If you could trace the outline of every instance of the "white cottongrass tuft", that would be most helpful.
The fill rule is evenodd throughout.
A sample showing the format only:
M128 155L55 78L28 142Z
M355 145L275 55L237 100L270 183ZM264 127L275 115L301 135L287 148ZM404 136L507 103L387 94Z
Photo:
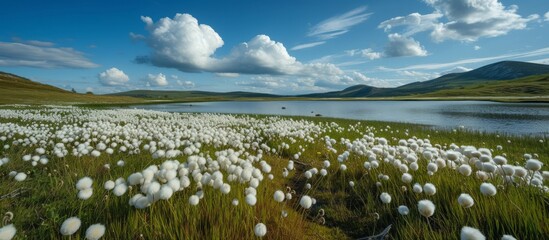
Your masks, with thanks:
M391 197L388 193L384 192L380 195L380 199L383 203L388 204L391 202Z
M435 211L435 205L429 200L420 200L418 203L418 210L422 216L427 217L429 217L433 215Z
M189 199L189 204L193 205L194 206L198 205L199 201L199 197L196 195L192 195Z
M518 240L516 238L510 235L503 235L501 239L502 240Z
M474 205L474 201L472 197L468 194L462 193L458 198L458 202L461 206L465 208L469 208L473 206Z
M309 195L305 195L303 196L302 196L299 203L300 203L301 207L306 208L304 209L309 209L312 205L312 201L311 197L307 196Z
M423 188L422 187L419 183L415 183L413 187L413 191L414 193L418 193L418 194L423 192Z
M398 208L398 210L399 214L404 215L408 215L409 213L409 209L408 207L404 205L400 205Z
M93 189L91 188L87 188L89 189L86 189L79 191L77 197L78 195L78 198L82 200L86 200L90 198L91 197L93 193Z
M274 196L273 196L275 201L278 202L283 202L285 198L285 194L280 190L276 190L278 191L275 191Z
M24 172L20 172L16 174L14 178L16 181L20 182L24 181L27 177L27 174L23 173Z
M255 206L255 205L257 201L257 199L255 195L253 194L247 194L245 198L246 203L251 206Z
M431 196L435 194L436 194L436 189L435 185L434 185L430 183L426 183L423 187L423 191L428 195Z
M79 190L84 190L92 187L93 180L92 179L88 177L85 177L81 179L76 183L76 188Z
M0 239L4 240L11 240L15 235L17 231L13 224L10 224L5 226L1 228L0 229Z
M492 196L496 195L497 191L496 187L493 184L489 183L482 183L480 186L480 190L482 194L488 196Z
M88 228L85 235L86 239L91 240L97 240L101 238L104 234L106 229L104 225L98 223L90 226Z
M470 176L472 172L472 169L470 165L465 164L461 165L458 169L459 173L465 176Z
M108 181L104 183L104 188L107 190L112 190L115 186L115 185L114 181L110 180L108 180Z
M529 170L536 171L540 170L542 168L543 164L542 162L536 159L530 159L526 161L526 163L525 168Z
M463 240L484 240L486 239L484 235L477 229L471 227L465 226L461 229L460 239Z
M68 236L74 234L80 228L81 224L81 220L77 217L70 217L63 222L60 229L60 233L65 236Z
M235 198L235 199L232 200L232 205L234 206L238 206L239 204L239 200Z
M267 228L265 224L261 223L259 223L255 225L254 230L255 236L260 237L261 237L265 236L267 232Z
M410 183L411 182L413 178L411 174L407 173L404 173L401 178L402 182L406 183Z

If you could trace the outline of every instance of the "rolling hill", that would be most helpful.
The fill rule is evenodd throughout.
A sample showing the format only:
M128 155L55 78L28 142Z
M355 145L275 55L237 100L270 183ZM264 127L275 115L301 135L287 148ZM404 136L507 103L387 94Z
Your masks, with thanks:
M480 84L476 84L458 88L441 90L421 95L423 97L471 97L480 96L484 97L497 96L510 96L508 97L517 96L525 97L532 96L549 96L549 74L544 74L542 75L536 75L510 80L505 80Z
M68 91L49 85L39 83L10 73L0 72L0 104L64 104L93 103L126 103L143 102L143 100L129 97L105 96L101 96L89 94L79 94Z

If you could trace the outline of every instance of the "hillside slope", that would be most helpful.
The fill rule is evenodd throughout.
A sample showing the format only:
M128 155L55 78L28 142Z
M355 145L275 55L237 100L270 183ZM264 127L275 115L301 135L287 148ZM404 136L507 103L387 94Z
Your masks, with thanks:
M549 65L511 61L503 61L484 66L467 72L447 74L435 79L421 82L415 82L395 88L388 89L372 96L379 97L404 96L418 94L424 94L439 91L445 89L451 89L470 86L495 81L508 80L520 78L533 75L549 74Z
M430 97L450 97L473 96L481 96L485 97L492 96L521 96L525 97L532 96L549 96L549 74L545 74L543 75L537 75L525 77L517 79L491 82L487 82L482 84L478 84L457 88L437 91L435 92L419 95L415 95L413 96Z
M0 104L66 104L89 103L125 103L142 102L143 100L135 98L127 97L99 96L88 94L80 94L74 93L49 85L39 83L16 75L3 72L0 72Z

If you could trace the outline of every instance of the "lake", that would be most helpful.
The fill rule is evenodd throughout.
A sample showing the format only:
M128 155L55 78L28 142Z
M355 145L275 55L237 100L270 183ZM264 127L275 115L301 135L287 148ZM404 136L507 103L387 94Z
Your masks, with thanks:
M174 112L198 112L283 115L300 116L314 116L318 114L329 117L364 120L371 120L395 122L403 122L421 124L444 128L455 128L463 125L466 129L523 135L531 134L540 135L549 135L549 103L503 103L483 101L227 101L221 102L177 103L131 106L135 108Z

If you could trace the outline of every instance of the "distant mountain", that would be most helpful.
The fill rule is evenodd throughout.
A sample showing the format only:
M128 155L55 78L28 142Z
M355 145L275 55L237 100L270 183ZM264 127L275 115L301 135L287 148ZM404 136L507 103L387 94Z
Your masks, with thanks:
M507 80L525 77L535 75L540 75L549 73L549 65L512 61L503 61L484 66L467 72L459 73L455 73L444 75L435 79L421 82L415 82L395 88L389 89L373 96L378 97L399 96L403 96L428 93L446 89L458 88L492 81Z
M300 95L297 97L323 98L340 98L363 97L367 97L375 95L387 90L386 88L379 88L366 85L355 85L340 91L335 91L323 93L316 93L310 94Z
M0 104L58 104L97 103L120 103L143 102L140 99L125 97L99 96L90 94L79 94L64 90L53 86L32 81L32 80L9 73L0 72Z

